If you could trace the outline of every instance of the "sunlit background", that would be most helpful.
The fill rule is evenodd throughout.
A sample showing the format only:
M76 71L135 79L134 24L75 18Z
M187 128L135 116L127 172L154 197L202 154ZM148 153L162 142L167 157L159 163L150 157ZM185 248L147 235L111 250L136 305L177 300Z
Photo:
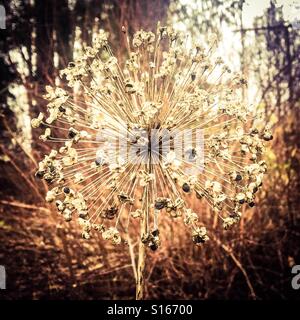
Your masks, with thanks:
M6 11L6 30L0 30L1 40L0 68L1 72L0 103L1 107L0 186L0 265L6 266L8 278L7 290L0 292L0 297L4 299L32 298L91 299L126 299L134 297L134 278L128 252L103 243L100 238L85 242L78 238L78 231L75 226L65 224L50 205L43 200L48 186L35 179L34 174L38 162L48 149L38 140L38 133L31 130L30 120L45 108L46 103L42 98L46 84L60 84L59 71L75 58L84 46L90 44L94 32L103 29L109 32L112 46L117 56L125 55L121 27L125 26L132 33L140 28L154 30L159 19L162 24L171 24L177 29L190 34L189 43L205 40L213 31L219 37L219 53L234 71L239 71L248 78L248 86L243 95L246 102L263 112L265 121L272 126L274 137L267 154L269 169L258 206L245 214L239 226L232 230L225 232L216 226L208 208L201 208L203 216L216 230L218 238L201 248L193 247L184 232L172 225L167 224L162 249L148 256L146 298L203 299L264 299L297 297L291 286L291 266L300 264L299 247L300 234L299 197L299 156L300 38L300 1L283 1L252 0L247 1L145 0L84 1L80 0L17 0L1 2Z

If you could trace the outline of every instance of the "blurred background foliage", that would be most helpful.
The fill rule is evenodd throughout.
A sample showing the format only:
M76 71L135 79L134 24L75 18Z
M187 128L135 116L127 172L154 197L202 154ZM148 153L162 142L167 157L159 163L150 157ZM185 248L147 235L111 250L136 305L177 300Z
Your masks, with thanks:
M135 286L130 256L123 248L113 247L95 238L87 242L80 239L80 234L74 225L65 224L52 207L44 202L47 186L34 178L37 163L48 148L39 141L37 132L31 132L30 119L45 109L45 102L41 97L47 84L54 84L58 76L58 70L64 68L82 46L91 44L92 34L101 28L109 32L113 50L120 57L125 53L121 29L123 25L132 33L140 28L155 30L158 19L163 24L172 24L178 29L191 34L191 40L204 39L211 32L217 33L221 43L220 51L225 59L250 79L248 88L243 97L262 110L266 121L272 125L274 136L267 153L269 168L258 205L244 214L240 225L226 233L217 225L208 207L201 203L198 209L207 225L215 229L215 235L204 247L194 247L187 235L173 224L165 223L161 249L148 255L146 297L150 299L249 299L296 298L296 292L291 289L291 266L300 263L299 158L300 46L300 21L286 18L283 11L288 3L264 0L264 8L249 24L246 17L252 13L248 1L168 0L16 0L4 2L6 13L6 30L1 30L0 53L0 164L0 264L6 266L8 277L7 290L0 293L2 299L32 298L37 299L130 299L134 296ZM293 1L287 1L294 11L299 9ZM249 1L253 4L260 7L260 1Z

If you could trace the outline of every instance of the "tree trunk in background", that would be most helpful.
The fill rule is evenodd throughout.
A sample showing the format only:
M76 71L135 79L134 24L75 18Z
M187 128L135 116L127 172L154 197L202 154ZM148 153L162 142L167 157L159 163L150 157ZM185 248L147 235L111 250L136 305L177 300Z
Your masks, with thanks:
M37 62L37 70L36 74L39 84L44 85L48 83L53 82L52 76L54 71L53 64L54 47L53 32L53 15L55 2L52 0L36 0L35 5L36 38Z
M55 0L54 9L54 29L56 37L55 50L58 54L59 58L59 63L58 68L61 69L65 68L70 61L72 61L72 30L73 29L72 24L70 11L68 5L68 0Z

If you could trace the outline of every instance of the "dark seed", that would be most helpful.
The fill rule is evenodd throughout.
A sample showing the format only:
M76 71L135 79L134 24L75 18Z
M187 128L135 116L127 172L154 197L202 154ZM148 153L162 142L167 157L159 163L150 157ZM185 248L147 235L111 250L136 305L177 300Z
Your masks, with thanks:
M246 201L243 199L242 199L238 201L240 202L238 203L242 204Z
M47 183L50 184L52 183L53 179L54 178L47 176L49 177L46 177L44 178Z
M273 136L271 135L264 135L263 138L265 141L269 141L273 139Z
M50 169L51 174L52 173L55 171L55 167L54 166L50 166L49 171Z
M149 241L149 234L145 234L147 235L143 235L141 238L141 242L145 244L147 244Z
M166 204L164 201L156 201L155 204L155 209L160 210L164 208Z
M101 166L103 164L103 160L99 158L100 159L96 159L95 162L95 163L97 166Z
M193 148L186 153L188 153L188 157L190 161L194 160L197 154L197 152L195 148Z
M157 243L154 243L154 242L149 245L149 246L152 251L156 251L158 248L158 247Z
M121 202L126 202L124 201L128 200L128 196L126 195L125 195L120 194L119 196L118 194L118 197Z
M88 213L85 211L81 211L83 212L80 212L78 216L80 216L78 217L85 219L83 218L87 218Z
M254 202L250 202L249 205L250 207L254 207L255 205L255 203Z
M186 183L185 182L182 186L183 191L186 192L190 192L190 186Z
M59 109L60 112L65 112L67 110L62 106L60 106Z
M236 181L241 181L242 180L242 176L239 174L237 174L235 180Z
M70 137L68 138L74 138L76 136L76 132L72 130L69 130L68 136Z
M159 235L159 231L160 230L156 229L152 231L152 235L155 237Z
M45 173L44 171L37 171L35 174L35 176L39 178L40 179L42 179Z
M64 193L69 194L70 192L70 188L68 187L64 187L64 190L63 188Z
M204 243L204 240L198 235L194 235L196 236L192 236L194 237L192 238L194 243L197 244Z
M118 211L119 210L115 207L111 207L105 211L105 218L110 219L110 220L114 218Z
M256 187L253 188L253 193L256 193L258 190L258 188Z

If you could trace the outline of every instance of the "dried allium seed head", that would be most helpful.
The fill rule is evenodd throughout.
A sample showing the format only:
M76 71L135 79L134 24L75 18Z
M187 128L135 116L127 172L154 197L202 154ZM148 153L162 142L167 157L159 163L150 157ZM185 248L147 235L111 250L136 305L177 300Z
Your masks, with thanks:
M40 162L36 176L55 186L47 193L46 200L50 202L55 201L58 210L68 222L75 216L83 230L82 237L89 240L93 230L101 232L104 240L109 240L114 244L120 244L122 234L120 225L129 223L135 218L141 219L148 228L140 233L143 242L154 251L160 246L158 224L167 213L173 218L182 219L190 232L194 243L199 244L208 240L205 227L201 225L200 215L187 207L188 199L194 195L201 201L205 201L218 216L226 229L240 220L240 208L245 205L252 207L267 169L263 160L264 142L272 139L270 128L251 115L239 92L248 83L242 75L232 73L230 69L215 52L217 37L212 34L207 44L195 44L193 50L187 50L186 41L187 37L170 28L158 26L156 33L140 30L134 34L132 41L128 41L126 29L122 28L129 52L127 56L119 60L113 54L108 42L108 34L101 29L93 38L93 46L85 48L80 57L59 73L66 79L67 84L60 88L47 86L44 98L48 100L48 117L45 121L42 113L31 122L34 129L42 125L46 128L40 139L46 142L50 140L54 149ZM182 140L186 132L191 138ZM183 151L178 151L183 141L184 145Z

